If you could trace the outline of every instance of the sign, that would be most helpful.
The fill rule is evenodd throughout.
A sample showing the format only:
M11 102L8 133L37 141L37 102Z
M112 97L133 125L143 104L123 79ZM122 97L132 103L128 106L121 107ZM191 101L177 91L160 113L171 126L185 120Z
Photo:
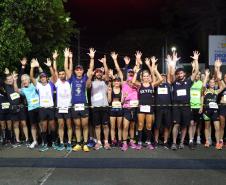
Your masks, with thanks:
M209 35L209 65L214 65L214 63L217 58L221 58L219 59L221 60L223 65L226 65L226 35Z

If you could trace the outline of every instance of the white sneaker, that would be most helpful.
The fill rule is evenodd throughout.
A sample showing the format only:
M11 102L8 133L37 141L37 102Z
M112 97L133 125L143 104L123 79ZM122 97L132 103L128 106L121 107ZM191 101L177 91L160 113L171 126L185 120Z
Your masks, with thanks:
M36 145L37 147L37 141L33 141L30 145L29 148L31 149L35 148Z

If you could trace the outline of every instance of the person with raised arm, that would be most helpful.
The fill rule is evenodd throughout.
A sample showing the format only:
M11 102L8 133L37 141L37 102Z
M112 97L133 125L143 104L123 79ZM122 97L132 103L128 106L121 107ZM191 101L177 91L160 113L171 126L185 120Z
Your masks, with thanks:
M189 126L191 119L190 98L190 89L195 78L199 71L199 67L198 60L196 59L193 60L195 66L191 76L187 78L186 79L186 74L183 68L179 68L175 70L176 62L180 59L177 57L177 53L173 52L172 61L170 61L174 67L171 71L172 79L175 79L172 84L173 90L173 105L174 103L173 110L173 129L172 133L173 137L173 142L171 148L173 150L177 150L177 143L176 143L179 130L179 126L181 129L181 137L179 146L179 150L184 148L184 141L187 131L187 127ZM193 57L195 58L196 52L193 52L194 56ZM172 73L175 71L175 74Z
M74 146L72 150L75 151L79 151L83 148L83 151L87 152L91 151L87 145L88 139L88 133L89 129L88 125L89 113L88 103L87 92L87 88L90 83L92 76L89 71L93 71L94 65L94 60L95 50L92 48L90 48L90 52L88 54L90 57L90 64L89 69L87 73L84 73L84 71L83 66L79 64L75 66L74 71L73 70L72 54L73 53L69 52L69 49L65 49L64 54L65 58L64 67L65 73L66 71L66 76L69 81L70 85L71 83L72 109L71 111L73 122L75 125L75 133L77 142L75 146ZM82 134L84 139L82 143ZM68 60L69 58L69 62L68 64Z
M40 82L37 81L34 76L34 69L35 67L39 67L39 64L37 59L32 59L31 63L30 76L31 82L33 83L37 90L39 94L40 107L39 111L40 125L42 141L42 145L40 149L41 152L48 150L47 135L47 133L48 127L51 133L52 147L56 149L57 148L56 141L56 136L55 115L55 111L53 98L53 94L55 89L54 82L56 82L56 77L53 69L51 60L48 58L46 63L43 63L48 67L49 67L51 75L50 81L48 81L48 77L46 73L42 72L39 76L40 80Z

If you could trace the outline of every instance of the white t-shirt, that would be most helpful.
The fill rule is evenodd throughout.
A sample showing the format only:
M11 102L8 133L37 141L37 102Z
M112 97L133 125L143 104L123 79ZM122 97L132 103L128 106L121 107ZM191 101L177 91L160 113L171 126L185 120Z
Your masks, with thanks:
M59 78L55 84L57 95L57 107L60 107L65 108L71 106L71 87L69 82L68 81L62 82Z
M37 82L36 87L37 91L38 89L40 102L40 107L53 107L54 105L53 100L53 96L52 87L50 86L55 86L50 82L45 85L40 84L42 83Z

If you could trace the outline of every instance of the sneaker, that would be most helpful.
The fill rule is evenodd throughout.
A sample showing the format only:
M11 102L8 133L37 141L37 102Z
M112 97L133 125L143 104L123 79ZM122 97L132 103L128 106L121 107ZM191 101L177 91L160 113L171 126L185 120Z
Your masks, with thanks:
M217 150L222 150L222 145L219 143L217 143L215 147Z
M109 143L105 143L104 145L104 149L109 150L112 148L110 146Z
M55 149L58 151L63 151L65 148L64 144L62 143Z
M117 144L118 147L122 147L123 144L122 141L119 140Z
M165 149L169 149L170 148L168 143L166 142L167 143L163 143L163 148Z
M101 143L96 143L95 147L93 148L96 150L98 150L102 148L103 147Z
M56 142L52 142L52 145L53 149L57 150L58 148L58 146Z
M207 140L204 146L205 148L209 148L210 146L210 144Z
M177 150L177 146L174 142L171 146L172 151L173 150Z
M198 138L198 136L196 142L199 146L201 143L201 138Z
M129 143L130 148L135 149L136 149L137 145L135 144L133 140L132 139Z
M17 142L13 144L12 147L15 148L20 147L21 146L20 142Z
M37 141L33 141L29 146L30 149L34 149L38 144Z
M209 138L209 144L210 146L214 143L212 143L212 140L213 139Z
M69 143L67 143L66 149L68 152L72 151L72 145Z
M93 148L96 144L93 140L89 140L87 144L88 147Z
M90 152L90 150L88 146L86 145L83 146L83 151L86 152Z
M82 149L81 145L77 144L73 147L73 149L72 150L76 152L81 150Z
M42 145L44 146L40 146L42 147L38 150L41 152L47 151L49 149L47 145L47 144Z
M27 140L26 142L25 140L23 144L27 147L31 146L30 145L29 141Z
M117 141L116 140L112 140L111 147L116 147L117 145Z
M159 145L158 142L155 141L153 144L154 149L155 148L158 148Z
M155 149L152 144L148 144L146 148L150 150L154 150Z
M122 151L127 151L128 149L128 144L123 143L122 147L121 148Z
M137 150L141 150L142 148L142 144L137 144L136 149Z
M179 144L179 149L184 149L184 144L182 143Z
M221 147L222 149L224 145L223 140L220 140L219 144Z
M195 148L195 146L193 142L190 142L189 144L189 148L192 150L196 149Z

